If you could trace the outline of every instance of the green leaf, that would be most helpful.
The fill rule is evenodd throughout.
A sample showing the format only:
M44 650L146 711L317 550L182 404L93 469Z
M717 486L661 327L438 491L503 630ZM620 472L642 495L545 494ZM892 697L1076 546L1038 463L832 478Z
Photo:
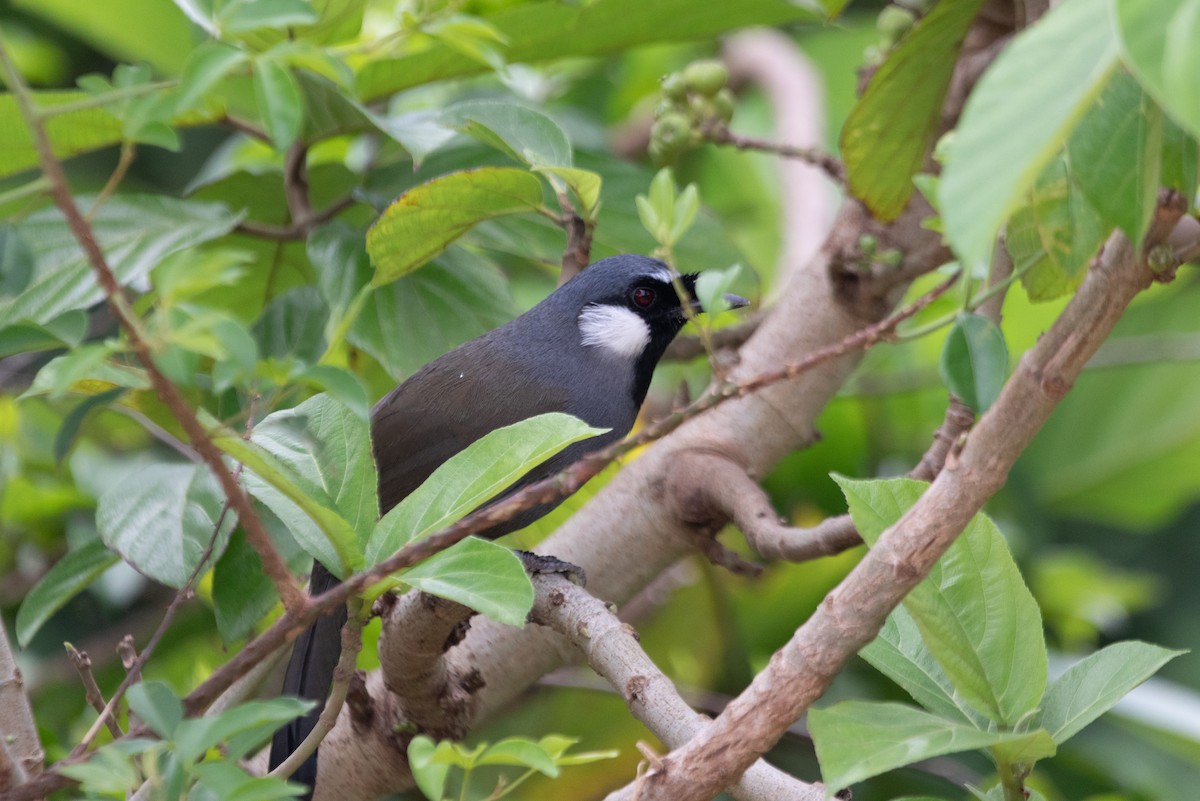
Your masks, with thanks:
M212 583L212 595L215 620L223 641L228 644L235 642L248 634L253 628L274 606L278 598L273 582L262 570L259 556L250 545L243 531L239 528L233 534L225 551L214 567ZM312 560L274 514L256 502L255 509L277 549L293 572L307 572Z
M416 784L426 798L441 801L450 765L435 760L434 756L440 745L425 735L417 735L411 741L407 751L408 761Z
M446 461L421 485L384 516L374 530L367 547L368 564L374 565L409 542L441 529L493 498L530 470L573 443L604 433L604 429L594 428L569 415L549 412L489 433Z
M218 24L223 31L230 33L241 33L266 28L287 28L293 26L309 25L317 22L318 17L308 0L232 0L221 7L217 17Z
M222 759L203 762L194 767L200 786L209 790L213 795L214 801L272 801L300 796L308 789L303 785L287 782L279 778L267 776L251 776L234 762ZM188 795L188 801L202 801L193 793Z
M638 45L661 41L710 41L717 33L752 25L775 25L798 21L815 22L837 13L845 3L840 0L821 2L822 13L806 3L793 3L786 0L743 0L737 3L713 3L701 7L683 0L661 0L651 3L640 0L601 0L575 5L550 0L504 7L482 18L508 43L503 52L510 63L533 63L567 57L581 57L626 51ZM358 75L356 85L359 97L369 101L420 84L485 72L493 66L443 41L405 57L372 61Z
M701 273L695 284L696 296L705 312L714 317L719 314L730 309L730 303L724 296L728 293L741 274L741 264L736 264L724 270L707 270Z
M114 742L96 750L86 762L64 765L59 769L62 774L81 783L90 793L100 793L122 797L141 784L142 780L140 773L134 765L131 756L127 754Z
M1185 132L1168 117L1164 122L1161 179L1163 185L1178 191L1191 201L1196 196L1198 174L1200 174L1200 153L1196 139Z
M248 58L245 52L228 44L213 39L202 44L191 52L184 67L176 100L176 113L182 114L190 111L199 106L204 97L221 82L224 78L247 62Z
M1200 38L1200 3L1195 0L1157 0L1150 2L1135 0L1115 0L1115 19L1124 58L1143 86L1152 93L1173 118L1194 136L1200 136L1200 101L1197 97L1191 77L1200 72L1200 56L1195 45Z
M119 560L100 540L93 540L64 556L39 580L24 598L16 615L15 628L16 637L22 648L27 647L44 623L67 603L72 598L91 584L103 572Z
M0 273L0 296L14 296L22 292L28 285L32 277L35 264L35 257L32 249L19 230L12 222L0 222L0 265L4 266Z
M138 715L153 731L165 739L170 739L183 719L183 707L179 698L168 685L160 681L142 681L130 687L127 696L131 711Z
M1007 377L1008 355L1003 333L991 320L978 314L964 313L959 315L945 342L939 366L940 376L950 392L959 398L978 414L985 412L998 397Z
M63 417L62 423L54 438L53 453L55 461L61 463L70 451L84 421L92 411L107 405L121 397L127 390L123 387L118 387L113 389L87 397L71 409L69 413Z
M1072 175L1092 207L1098 211L1107 227L1121 227L1136 248L1140 248L1156 204L1160 183L1163 135L1162 114L1133 78L1124 72L1117 72L1099 96L1070 139L1067 147Z
M485 144L498 149L529 167L571 167L573 162L571 146L564 132L552 119L538 111L517 104L492 101L466 101L448 107L442 117L443 124L469 134Z
M57 348L65 346L72 347L77 346L85 334L88 320L87 315L78 310L66 313L45 325L30 323L23 323L0 328L0 358L17 353L29 353Z
M981 714L1002 725L1014 725L1039 705L1046 683L1047 660L1040 613L1011 556L1002 535L989 518L979 513L919 585L903 601L918 627L922 638L965 702ZM856 527L870 546L919 499L927 484L909 479L859 481L835 476L845 495Z
M33 384L24 395L30 397L44 394L53 399L57 399L68 393L77 382L102 375L106 372L108 356L113 352L109 343L94 343L75 348L63 355L56 357L45 364L35 377Z
M878 636L858 653L862 658L901 687L916 701L932 713L947 719L968 723L972 722L972 712L955 691L954 685L923 642L917 624L902 605L892 612Z
M1026 204L1014 213L1007 227L1006 246L1030 299L1036 302L1053 299L1074 290L1082 280L1088 265L1107 234L1099 214L1082 193L1071 163L1065 156L1052 160L1029 193Z
M314 702L287 696L266 700L251 701L230 708L217 715L186 719L178 726L174 737L177 753L182 760L189 762L198 758L211 748L223 743L227 744L227 754L230 759L240 759L260 746L282 725L306 712L314 706Z
M948 239L966 268L973 269L989 260L999 228L1103 88L1117 64L1117 41L1108 3L1091 0L1065 0L1020 34L1002 51L972 91L956 131L939 188L941 216Z
M471 537L433 556L401 574L401 581L419 590L463 604L497 621L522 628L534 600L533 587L520 561L510 550L492 542Z
M372 292L349 332L348 339L380 362L392 377L398 379L412 374L423 365L463 343L511 320L518 314L505 277L498 268L475 253L455 246L422 268ZM395 342L405 342L405 348L395 348Z
M1023 732L1020 737L992 746L991 751L996 762L1016 765L1021 764L1030 765L1043 758L1053 756L1057 749L1055 741L1045 729L1040 728L1033 731Z
M534 769L551 778L556 778L560 772L552 756L541 743L524 737L508 737L487 747L476 761L476 765L495 765L525 767Z
M597 173L583 169L567 167L535 167L535 171L556 176L564 181L580 203L582 214L585 218L594 218L599 206L602 182L602 178Z
M93 228L119 283L126 285L143 280L157 264L170 254L194 247L228 233L239 220L222 205L177 200L163 196L137 195L118 195L108 200L93 218ZM18 225L22 235L31 245L37 260L37 267L30 285L16 298L0 298L0 328L19 321L31 321L45 325L70 310L88 308L105 297L93 276L91 266L58 211L52 208L34 214ZM79 201L86 208L91 200L82 197Z
M1171 650L1143 642L1130 641L1112 644L1078 661L1048 686L1042 706L1041 724L1050 733L1056 743L1061 744L1100 716L1136 687L1158 671L1163 665L1186 652Z
M499 216L534 210L541 206L543 194L541 182L529 172L513 168L485 167L442 176L405 192L390 205L367 232L367 249L376 268L373 286L382 286L418 268L479 222Z
M844 701L823 709L811 709L808 720L824 782L830 790L840 789L873 776L929 758L1025 740L1027 734L986 731L902 704L858 701Z
M316 395L295 408L271 414L256 427L250 442L231 436L217 436L216 444L252 471L245 478L247 488L285 524L305 550L326 565L335 574L342 575L361 564L362 543L378 518L376 480L367 422L329 395Z
M144 574L169 586L181 588L196 569L212 542L213 547L210 562L220 555L237 518L231 511L222 516L224 497L207 467L203 464L156 462L141 467L129 475L128 482L106 490L97 500L96 521L98 532L105 543ZM217 519L222 521L218 532Z
M912 178L921 170L940 121L943 102L965 35L983 0L938 3L918 21L870 79L865 92L852 109L840 136L850 190L882 220L894 220L906 205L914 189Z
M305 102L295 78L287 67L269 59L261 58L254 62L254 86L257 105L261 118L274 146L281 151L286 150L298 137L304 122Z
M71 34L114 61L147 62L160 74L177 75L190 50L195 45L194 29L185 16L174 4L160 0L106 0L102 3L80 3L75 0L14 0L12 5L48 21Z

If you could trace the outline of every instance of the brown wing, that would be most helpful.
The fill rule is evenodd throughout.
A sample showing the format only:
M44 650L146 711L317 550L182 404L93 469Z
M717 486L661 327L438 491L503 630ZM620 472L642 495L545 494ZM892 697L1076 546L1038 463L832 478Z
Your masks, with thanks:
M550 388L514 361L496 357L494 349L477 339L427 366L380 401L373 410L372 429L373 446L379 474L379 491L381 514L389 510L422 483L441 464L488 432L544 412L568 410L569 399L563 391ZM520 397L497 397L495 386L515 387Z

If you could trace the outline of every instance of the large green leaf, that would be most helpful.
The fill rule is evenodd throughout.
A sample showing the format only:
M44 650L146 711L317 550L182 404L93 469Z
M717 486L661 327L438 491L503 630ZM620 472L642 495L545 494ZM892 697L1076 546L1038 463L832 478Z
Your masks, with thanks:
M129 474L127 481L106 490L98 499L96 517L98 532L106 544L147 576L173 587L182 587L196 569L209 546L213 542L212 558L220 556L236 521L236 514L225 513L219 532L216 525L221 516L224 498L208 467L202 464L157 462L146 465Z
M888 221L900 215L914 189L912 177L921 170L941 118L941 109L967 29L982 4L982 0L937 3L927 15L923 16L871 77L864 94L855 105L842 129L841 144L851 191L880 218Z
M1124 58L1140 81L1175 119L1195 136L1200 136L1200 99L1195 91L1194 76L1200 72L1200 52L1195 45L1200 38L1200 3L1195 0L1115 0L1115 16Z
M93 228L118 281L125 285L143 280L167 255L200 244L228 233L239 220L222 205L175 200L164 196L122 195L108 199L93 219ZM30 244L38 261L35 273L26 289L14 298L0 299L0 328L16 322L31 321L45 325L69 310L86 308L102 300L104 296L81 249L57 209L48 209L34 214L19 225L22 235ZM90 198L80 198L84 208L91 202Z
M552 119L538 111L513 103L494 101L467 101L449 106L442 115L442 123L458 129L532 167L570 167L572 163L572 150L565 133Z
M170 738L183 719L183 709L181 701L168 685L160 681L142 681L129 688L128 695L130 710L143 720L155 733L164 738Z
M1046 301L1073 291L1082 280L1088 266L1107 233L1100 215L1083 194L1071 162L1064 156L1052 160L1029 193L1025 204L1013 214L1007 229L1006 246L1031 301Z
M361 564L362 545L378 517L376 477L367 422L353 410L328 395L319 394L292 409L273 413L256 426L250 442L231 436L217 436L216 444L251 470L244 478L248 489L280 519L305 550L340 576Z
M1121 227L1136 247L1140 246L1157 202L1162 162L1163 128L1161 111L1130 75L1121 71L1116 73L1071 137L1067 147L1072 175L1092 207L1098 211L1108 227Z
M383 517L372 534L367 547L367 564L375 564L407 543L443 528L497 495L530 470L573 443L598 435L604 431L589 426L577 418L561 413L547 413L490 432L445 462L422 484Z
M1159 291L1130 306L1108 339L1018 462L1017 469L1037 502L1053 514L1141 532L1154 531L1171 523L1194 503L1200 488L1200 405L1194 401L1200 394L1200 321L1191 295L1180 286Z
M948 754L1030 740L1030 734L983 730L902 704L856 701L845 701L823 709L811 709L808 720L824 782L830 790L840 789L867 778L925 759Z
M162 74L178 74L186 57L196 43L196 31L176 5L162 0L107 0L101 3L80 3L75 0L14 0L13 5L27 12L51 21L114 60L132 63L147 62Z
M960 121L939 188L939 206L948 239L964 263L970 267L986 263L991 254L998 230L1107 82L1118 61L1118 48L1109 3L1092 0L1066 0L1018 35L987 70L970 95Z
M1047 660L1040 613L1012 558L1002 535L989 518L979 513L904 603L920 630L923 640L964 700L980 713L1002 725L1012 726L1039 705L1046 683ZM855 480L837 476L860 534L870 546L920 498L927 485L911 479Z
M180 723L175 731L175 745L180 758L190 763L218 744L226 743L228 758L239 759L267 740L280 726L304 713L313 706L313 702L283 695L273 699L252 701L229 708L219 714L187 719Z
M1128 693L1156 672L1166 663L1186 652L1171 650L1143 642L1130 641L1113 644L1078 661L1048 686L1042 708L1042 727L1049 731L1056 743L1061 744L1108 710Z
M491 263L464 249L452 248L421 269L373 292L349 333L349 341L373 355L396 380L410 375L424 364L472 338L511 320L517 313L504 275Z
M470 537L420 563L399 576L404 583L422 591L458 602L502 623L523 627L534 598L533 587L520 561L511 550L486 540Z
M25 648L45 622L72 598L92 583L97 577L118 560L117 555L112 552L100 540L94 540L67 554L54 565L25 596L17 613L15 624L15 632L20 645Z
M443 176L405 192L384 211L367 233L367 249L376 268L373 286L382 286L418 268L479 222L499 216L535 210L541 205L543 197L542 182L524 169L484 167Z
M621 52L638 45L669 41L707 40L724 31L754 25L774 25L800 21L816 21L838 14L846 0L822 0L818 2L789 2L785 0L745 0L735 3L696 3L679 0L600 0L578 5L549 1L506 6L482 18L508 42L503 52L509 63L537 62L564 57L575 57ZM372 62L357 75L356 87L360 97L369 100L433 81L480 73L488 66L441 41L409 56Z
M859 652L861 657L908 692L911 697L932 713L944 718L967 723L972 722L972 712L955 691L954 685L923 642L917 624L902 605L895 609L876 638Z

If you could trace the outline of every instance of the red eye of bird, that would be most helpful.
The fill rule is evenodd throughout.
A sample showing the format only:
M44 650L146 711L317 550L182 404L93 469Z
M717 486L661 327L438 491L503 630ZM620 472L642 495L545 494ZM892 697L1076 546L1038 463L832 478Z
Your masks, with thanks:
M645 287L637 287L632 291L631 296L633 301L638 307L645 308L649 307L655 301L656 295L655 290Z

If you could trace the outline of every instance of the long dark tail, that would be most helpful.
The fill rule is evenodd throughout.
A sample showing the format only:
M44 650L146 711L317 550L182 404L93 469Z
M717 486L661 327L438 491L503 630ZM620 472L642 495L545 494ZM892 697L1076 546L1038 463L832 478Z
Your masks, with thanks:
M340 606L328 614L318 619L297 638L287 669L281 693L317 701L318 705L303 717L296 719L274 733L269 760L270 769L274 769L290 755L314 728L327 698L336 665L340 657L341 630L347 619L346 607ZM314 752L291 777L292 781L305 784L311 789L302 799L309 800L316 785L318 753ZM317 594L327 591L339 582L320 562L315 562L310 581L310 594Z

